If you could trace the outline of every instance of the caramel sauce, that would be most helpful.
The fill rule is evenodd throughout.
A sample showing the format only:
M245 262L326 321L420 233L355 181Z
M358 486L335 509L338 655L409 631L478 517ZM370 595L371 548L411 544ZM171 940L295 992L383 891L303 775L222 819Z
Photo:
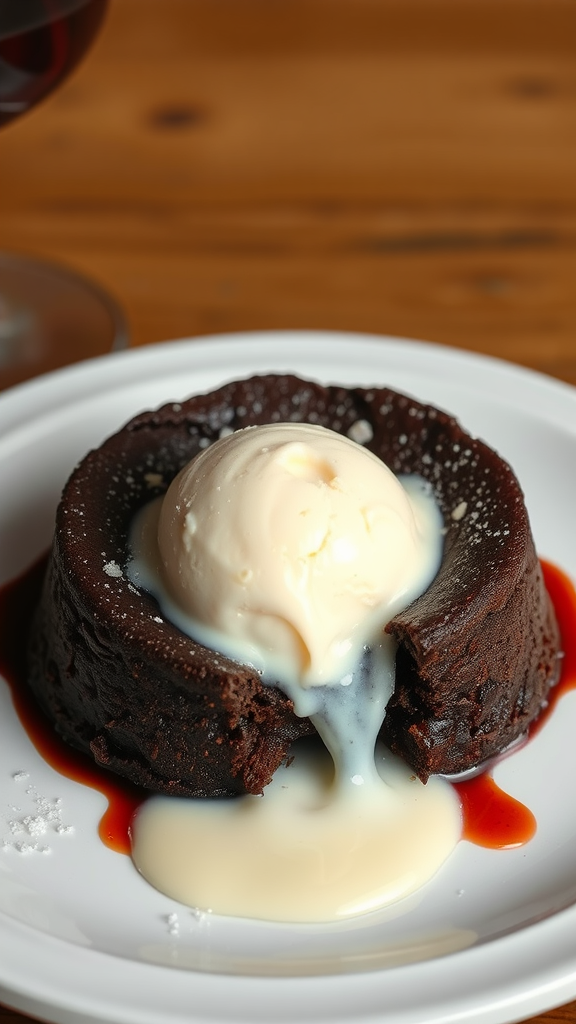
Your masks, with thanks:
M137 807L146 799L147 793L99 767L86 755L70 747L61 740L39 708L26 683L26 643L32 617L40 596L46 561L42 558L22 575L0 588L0 672L9 685L15 710L28 736L46 762L62 775L99 791L108 799L108 807L99 824L99 836L106 846L119 853L130 854L129 826ZM527 843L536 832L536 820L530 810L498 787L490 773L486 772L472 779L454 784L462 805L463 838L477 845L494 849L510 849ZM555 609L562 637L564 655L559 682L550 692L548 705L530 729L531 737L542 727L563 695L576 687L576 590L566 575L554 565L543 561L542 566L546 585Z

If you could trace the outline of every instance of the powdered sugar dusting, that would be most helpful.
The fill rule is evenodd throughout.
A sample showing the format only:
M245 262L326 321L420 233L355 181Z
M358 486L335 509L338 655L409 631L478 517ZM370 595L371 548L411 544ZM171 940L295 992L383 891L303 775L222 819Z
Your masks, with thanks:
M362 419L354 422L348 429L347 434L349 438L359 444L365 444L372 440L374 435L371 424L366 419Z
M180 929L178 914L173 912L166 915L166 921L168 928L168 932L171 936L175 936L179 935Z
M162 473L153 472L149 472L144 474L144 480L146 484L149 488L153 488L160 487L164 485L164 479Z
M29 855L34 853L49 854L53 849L48 842L56 836L71 836L74 832L73 826L64 822L62 802L60 798L49 798L40 793L34 785L30 784L23 788L23 784L29 779L29 773L23 770L18 770L12 774L12 779L18 791L13 793L14 803L8 803L1 819L3 827L0 848L5 852L13 852L23 855Z
M114 561L110 561L105 563L103 567L105 573L109 576L113 578L123 578L123 572L120 566Z
M456 521L461 520L466 513L467 509L467 501L460 501L455 508L451 511L451 518Z

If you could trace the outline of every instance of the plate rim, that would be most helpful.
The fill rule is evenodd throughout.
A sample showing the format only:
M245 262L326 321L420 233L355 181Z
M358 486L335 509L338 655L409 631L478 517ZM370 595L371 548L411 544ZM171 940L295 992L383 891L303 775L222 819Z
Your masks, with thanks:
M384 347L395 354L401 352L408 345L414 353L424 357L456 364L461 368L480 369L505 381L521 379L528 388L544 389L555 397L571 404L576 402L576 386L535 369L496 356L433 342L392 335L381 335L357 332L310 329L271 329L191 336L122 349L71 364L15 385L0 394L0 418L6 418L6 427L15 420L23 398L29 396L34 400L50 406L52 389L63 392L75 390L73 402L83 393L93 393L91 377L96 370L108 376L114 374L121 386L133 363L138 362L146 374L150 364L154 364L160 352L170 364L179 362L183 355L196 361L196 356L205 356L217 346L231 352L243 342L262 347L273 340L304 345L330 344L344 349L354 343L374 347Z

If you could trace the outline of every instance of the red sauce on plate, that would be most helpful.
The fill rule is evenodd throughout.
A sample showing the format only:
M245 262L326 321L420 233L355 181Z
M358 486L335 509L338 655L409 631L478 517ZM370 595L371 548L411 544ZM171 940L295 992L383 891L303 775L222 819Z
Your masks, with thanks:
M523 845L530 840L536 831L537 823L531 811L499 788L488 771L474 778L454 785L462 803L463 823L463 838L481 846L497 849L507 849ZM566 574L554 564L541 560L545 584L553 604L561 634L563 650L562 666L559 681L550 691L547 705L529 729L528 740L543 727L562 696L576 687L576 590Z
M39 599L47 559L41 559L21 576L0 588L0 672L9 685L17 714L27 734L45 761L62 775L102 792L108 800L108 807L100 822L99 835L105 845L118 852L130 854L129 824L136 809L146 798L146 792L125 782L98 766L86 755L70 747L60 739L42 713L26 684L26 642L33 613ZM536 832L536 820L529 809L499 788L488 771L469 780L454 784L462 804L463 822L463 838L481 846L496 849L508 849L524 845ZM545 582L556 612L562 637L564 652L560 680L550 693L548 706L530 729L530 737L542 727L563 694L576 687L576 590L566 575L554 565L542 561Z
M105 845L118 852L130 854L129 824L136 809L146 797L146 793L97 766L88 756L64 743L44 716L26 683L26 642L33 613L39 599L46 563L44 557L21 576L0 588L0 672L10 687L14 707L25 730L35 747L47 763L62 775L102 792L108 800L108 807L99 823L99 835Z
M537 824L533 813L523 804L504 792L495 782L490 772L485 772L469 780L454 784L462 805L463 827L462 838L480 846L495 849L510 849L526 844L536 832Z

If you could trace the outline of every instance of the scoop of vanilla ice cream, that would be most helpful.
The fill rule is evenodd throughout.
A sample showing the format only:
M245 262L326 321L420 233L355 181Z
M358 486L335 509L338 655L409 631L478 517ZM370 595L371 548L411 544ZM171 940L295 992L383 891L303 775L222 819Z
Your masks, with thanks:
M223 652L308 687L340 680L349 655L357 658L377 622L379 628L403 605L426 585L430 578L427 532L418 508L392 472L374 454L348 438L316 425L281 423L240 430L213 443L184 468L169 487L159 514L158 543L164 585L175 604L193 621L225 637Z

